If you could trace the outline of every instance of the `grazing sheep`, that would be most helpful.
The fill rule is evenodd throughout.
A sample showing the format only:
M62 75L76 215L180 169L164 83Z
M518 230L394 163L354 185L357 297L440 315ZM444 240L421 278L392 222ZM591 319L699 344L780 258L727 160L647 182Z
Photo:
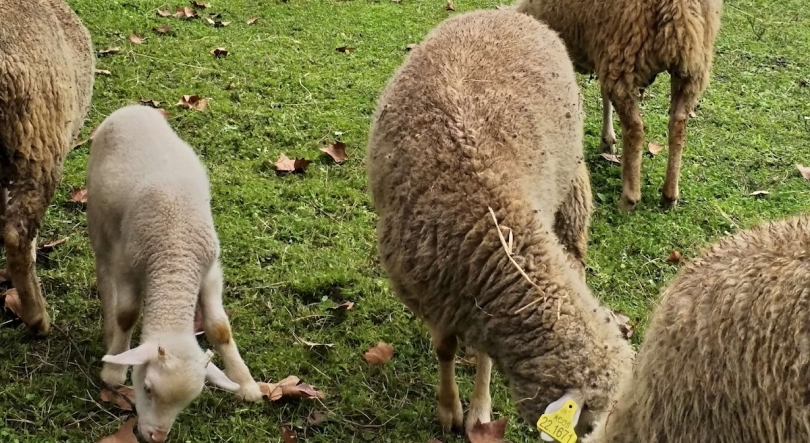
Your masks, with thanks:
M219 246L210 209L210 190L205 169L191 148L177 136L158 111L144 106L127 106L111 114L98 128L91 146L88 168L88 227L95 256L99 295L102 301L106 350L102 378L105 383L116 386L125 382L127 365L134 365L132 376L141 434L152 442L163 442L179 412L200 394L206 379L251 401L259 400L262 394L237 350L222 303L222 272L218 262ZM223 358L227 376L218 369L198 344L194 332L195 305L200 302L206 336ZM130 350L130 339L143 304L144 312L140 346Z
M64 160L81 128L90 106L93 86L94 56L89 34L79 19L62 0L3 0L0 4L0 124L0 230L6 253L8 270L21 302L20 318L34 334L48 334L50 322L35 266L36 237L48 206L61 179Z
M584 73L596 73L600 82L603 101L602 151L615 153L615 136L612 119L612 105L616 108L622 126L622 195L619 205L622 210L632 210L641 197L640 176L644 132L638 104L638 88L644 88L651 84L658 73L666 71L671 74L671 96L669 128L669 156L665 182L662 191L661 204L665 209L674 206L679 196L678 184L682 153L685 143L687 121L701 94L708 87L715 41L720 23L722 0L517 0L516 9L543 21L560 34L577 69Z
M762 225L720 241L680 270L674 281L663 293L661 302L654 313L637 357L633 375L624 385L623 394L608 417L586 441L603 443L607 442L730 443L761 441L774 443L805 442L810 440L810 363L810 218L805 216Z
M443 428L462 427L463 411L453 373L458 337L477 351L477 371L466 427L489 421L491 408L489 385L492 360L506 377L520 414L533 425L551 403L567 394L592 413L605 410L632 352L620 336L616 323L590 293L579 270L572 267L569 256L581 267L584 260L591 200L587 171L582 156L583 123L578 86L563 44L554 32L527 16L510 11L481 11L454 16L431 31L389 82L380 99L373 120L367 154L367 166L374 206L380 215L377 230L380 259L399 298L429 326L439 361L438 419ZM580 423L586 425L594 419L585 413ZM525 277L511 260L523 267Z

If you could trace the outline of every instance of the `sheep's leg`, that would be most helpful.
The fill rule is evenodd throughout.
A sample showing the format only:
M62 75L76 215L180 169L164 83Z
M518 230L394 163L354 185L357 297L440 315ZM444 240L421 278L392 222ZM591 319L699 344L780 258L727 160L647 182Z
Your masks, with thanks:
M260 389L243 360L233 339L228 318L223 307L222 300L223 281L221 268L219 263L215 263L204 278L200 292L200 299L206 336L213 345L215 349L222 357L226 374L231 380L241 386L236 395L245 400L252 401L261 400L262 396Z
M585 276L585 264L587 249L589 223L593 205L588 170L584 161L580 161L572 186L566 199L555 215L555 222L554 226L555 232L583 277Z
M8 190L10 197L6 211L6 220L3 233L4 245L6 250L8 270L21 302L20 317L32 333L44 335L48 333L50 328L50 319L46 309L47 304L42 294L40 284L36 274L35 258L36 236L53 192L55 184L45 176L50 176L50 171L32 171L25 175L40 177L39 181L28 179L18 180L11 184Z
M489 356L479 350L476 352L477 358L477 365L473 391L470 402L470 409L465 422L465 427L468 434L471 431L477 422L486 423L491 421L491 402L490 387L492 362Z
M101 299L104 319L104 338L107 355L116 355L128 351L131 346L131 339L135 324L139 318L142 304L137 288L133 285L132 280L124 271L117 270L103 257L97 257L96 266L98 291ZM128 366L109 363L104 363L101 374L102 381L112 387L125 384Z
M438 391L438 419L445 433L452 429L461 429L463 422L463 412L458 389L455 379L455 357L458 344L458 340L455 334L448 334L437 329L431 329L434 348L439 361L440 379ZM476 358L481 357L480 352Z
M603 105L600 151L604 153L616 154L616 149L615 144L616 140L616 136L613 124L613 107L607 94L602 93L602 107Z
M640 181L642 154L642 147L644 136L643 124L638 105L638 100L635 87L616 83L610 91L610 98L620 119L622 132L622 193L618 208L623 211L632 211L641 198Z
M690 112L697 103L699 95L702 91L702 82L691 77L683 78L673 73L671 80L671 98L668 133L669 138L668 142L669 148L666 176L660 203L663 209L669 209L675 205L679 197L679 178L683 148L685 144L687 120Z

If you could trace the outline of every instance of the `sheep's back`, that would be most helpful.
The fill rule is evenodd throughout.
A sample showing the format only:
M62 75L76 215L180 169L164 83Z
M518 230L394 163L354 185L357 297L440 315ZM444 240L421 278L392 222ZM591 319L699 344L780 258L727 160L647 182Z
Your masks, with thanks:
M810 219L803 217L763 225L719 242L682 270L667 290L651 321L644 343L637 358L636 379L630 388L638 405L635 426L639 441L698 442L729 442L752 441L791 442L806 441L810 435L810 285Z

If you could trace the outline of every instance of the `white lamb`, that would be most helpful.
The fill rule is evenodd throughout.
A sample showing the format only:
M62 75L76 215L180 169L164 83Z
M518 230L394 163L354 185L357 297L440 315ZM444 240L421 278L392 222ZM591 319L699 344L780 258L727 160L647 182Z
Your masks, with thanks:
M261 399L261 392L237 350L222 303L222 272L218 262L219 246L210 209L210 191L205 169L191 148L177 136L159 112L145 106L127 106L111 114L99 127L92 143L88 168L88 227L95 256L99 295L103 306L105 343L108 355L103 356L102 380L113 387L124 383L128 364L134 366L132 376L141 435L151 443L163 442L179 412L199 396L207 380L252 402ZM198 344L194 332L194 314L198 298L202 309L206 336L223 358L227 376L214 365ZM130 338L143 304L144 312L140 346L130 350Z

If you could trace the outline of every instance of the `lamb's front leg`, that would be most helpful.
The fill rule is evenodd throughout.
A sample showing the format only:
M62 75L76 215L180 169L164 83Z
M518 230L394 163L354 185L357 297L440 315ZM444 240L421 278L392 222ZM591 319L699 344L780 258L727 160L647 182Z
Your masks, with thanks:
M221 267L217 261L211 268L201 284L200 299L206 336L223 359L225 373L231 380L240 385L240 390L236 393L239 397L249 401L258 401L263 397L258 385L251 375L238 350L232 335L228 318L223 308L222 299L223 280Z

